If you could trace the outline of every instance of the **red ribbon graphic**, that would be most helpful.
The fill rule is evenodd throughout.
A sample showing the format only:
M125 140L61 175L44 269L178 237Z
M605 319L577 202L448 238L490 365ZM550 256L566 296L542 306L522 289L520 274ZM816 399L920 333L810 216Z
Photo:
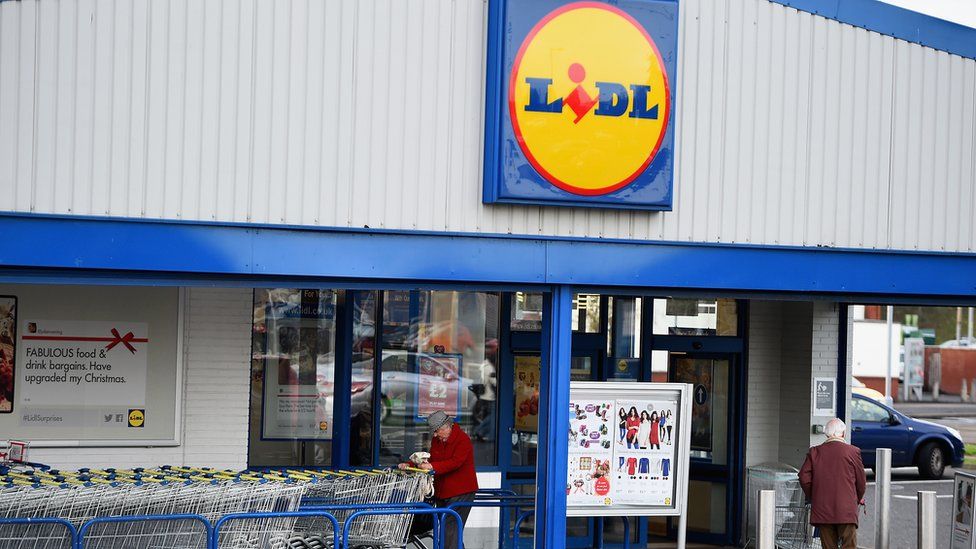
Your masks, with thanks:
M106 347L106 350L110 350L121 342L133 355L137 350L130 343L135 340L134 334L131 331L122 336L116 328L112 328L111 332L114 338Z

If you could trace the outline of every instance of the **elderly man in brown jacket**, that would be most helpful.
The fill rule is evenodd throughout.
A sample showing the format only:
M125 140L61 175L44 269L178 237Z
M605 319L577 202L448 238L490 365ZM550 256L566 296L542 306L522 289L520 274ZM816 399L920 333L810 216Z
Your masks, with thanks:
M821 543L824 549L831 548L856 549L859 504L863 503L866 484L866 477L859 449L845 442L846 426L840 419L830 419L825 427L826 442L810 449L799 473L800 484L806 496L812 502L811 523L819 528Z

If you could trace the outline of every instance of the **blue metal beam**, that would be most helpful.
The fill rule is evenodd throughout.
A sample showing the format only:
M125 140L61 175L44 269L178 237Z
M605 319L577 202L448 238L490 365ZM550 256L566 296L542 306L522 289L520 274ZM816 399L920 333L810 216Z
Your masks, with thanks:
M568 450L568 439L566 432L569 422L570 375L572 348L572 327L571 316L573 289L567 286L555 286L552 292L544 295L543 308L543 336L539 426L538 441L535 541L535 547L544 547L548 549L564 549L566 545L566 495L565 484L567 476Z
M971 254L609 240L526 237L522 236L267 227L12 215L0 215L0 231L6 243L0 249L0 279L33 269L66 273L68 277L104 273L117 278L194 278L231 282L239 278L350 280L359 283L466 283L534 285L553 284L615 288L665 289L714 292L799 293L839 296L910 298L916 296L954 300L958 304L976 302L976 255Z

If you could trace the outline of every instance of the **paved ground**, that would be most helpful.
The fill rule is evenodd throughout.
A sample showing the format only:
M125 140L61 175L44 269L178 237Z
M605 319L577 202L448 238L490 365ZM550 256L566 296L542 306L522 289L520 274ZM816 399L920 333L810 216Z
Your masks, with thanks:
M893 470L892 483L891 520L889 533L890 549L914 549L917 545L917 491L935 491L937 495L937 547L949 547L950 519L952 500L952 469L947 469L944 480L934 481L926 481L918 480L917 470L913 468L901 468ZM874 539L875 517L875 487L872 474L868 472L869 483L866 494L867 516L862 516L858 542L859 547L871 548L875 547Z

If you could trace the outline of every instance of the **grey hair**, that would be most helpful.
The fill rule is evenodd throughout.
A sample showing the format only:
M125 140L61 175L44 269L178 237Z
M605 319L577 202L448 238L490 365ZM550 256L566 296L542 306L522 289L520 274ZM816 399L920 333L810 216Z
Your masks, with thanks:
M825 435L829 438L844 438L847 430L846 424L841 420L837 418L830 419L825 426L824 431Z

